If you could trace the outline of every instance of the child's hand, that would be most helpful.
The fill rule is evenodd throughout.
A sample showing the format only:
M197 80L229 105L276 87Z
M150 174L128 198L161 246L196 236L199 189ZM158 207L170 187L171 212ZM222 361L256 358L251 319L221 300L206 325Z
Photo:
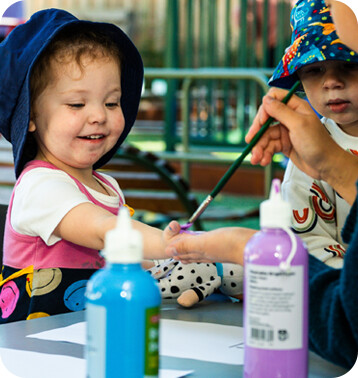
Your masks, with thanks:
M164 229L163 234L163 239L166 246L173 238L174 238L179 234L181 230L180 225L177 221L171 221L168 226Z
M205 242L206 238L201 238L198 240L198 236L203 234L203 232L187 231L181 232L181 227L179 223L175 221L173 221L165 228L163 236L164 240L167 246L165 252L165 253L174 259L179 260L184 263L199 262L214 262L207 257L206 258L204 250L199 250L202 246L202 242ZM184 254L178 256L175 248L169 246L178 241L178 245Z
M211 258L209 251L205 247L207 240L206 233L185 233L185 232L178 235L170 241L170 245L165 250L166 254L176 260L179 260L185 264L187 263L200 262L215 262ZM209 252L209 257L205 254Z
M165 229L163 234L163 238L166 245L165 253L171 257L175 260L179 260L184 263L199 262L213 262L209 257L205 256L205 249L201 251L202 243L207 239L203 238L197 239L199 235L205 234L201 231L197 232L193 231L182 231L180 224L176 221L172 221ZM175 247L171 249L170 245L176 244L177 241L182 252L185 252L178 257Z
M243 265L243 254L244 248L247 242L253 235L257 231L244 228L222 228L207 232L195 234L181 234L171 240L170 244L166 249L166 254L171 257L184 263L201 262L229 262Z

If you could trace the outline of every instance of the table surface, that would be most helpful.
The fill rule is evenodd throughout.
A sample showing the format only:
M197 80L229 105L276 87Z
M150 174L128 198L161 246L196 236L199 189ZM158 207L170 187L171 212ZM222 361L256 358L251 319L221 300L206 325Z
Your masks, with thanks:
M84 321L85 313L82 311L43 318L0 325L0 347L29 351L62 355L83 358L84 350L83 344L68 343L30 338L26 338L27 335L60 327L64 327L75 323ZM165 319L176 319L186 321L217 323L225 325L243 326L243 305L239 302L233 303L228 300L223 300L222 296L212 296L210 300L206 300L189 309L182 308L174 301L163 301L161 315ZM161 368L185 370L194 370L193 377L243 377L243 366L208 362L190 359L176 358L164 356L160 360ZM309 356L309 377L338 377L346 373L346 370L324 360L310 351Z

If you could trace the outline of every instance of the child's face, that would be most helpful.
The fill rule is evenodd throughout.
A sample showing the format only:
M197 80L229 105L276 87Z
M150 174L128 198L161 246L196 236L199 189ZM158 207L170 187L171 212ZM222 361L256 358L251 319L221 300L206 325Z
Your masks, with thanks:
M76 62L70 62L60 66L57 62L52 64L52 68L56 77L39 96L34 105L34 119L30 120L29 131L34 132L38 147L37 159L46 160L65 170L69 167L80 169L92 168L93 164L97 161L114 146L123 131L125 122L120 104L121 92L120 70L117 62L111 58L104 58L92 60L84 57L82 71Z
M301 81L308 99L315 110L322 116L333 119L347 134L358 136L358 64L341 61L325 61L313 63L301 68L297 73Z

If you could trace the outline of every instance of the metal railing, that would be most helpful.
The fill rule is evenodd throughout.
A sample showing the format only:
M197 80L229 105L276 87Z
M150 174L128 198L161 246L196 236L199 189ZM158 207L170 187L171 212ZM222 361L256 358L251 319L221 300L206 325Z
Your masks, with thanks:
M282 57L285 49L290 44L291 30L289 24L291 8L295 0L166 0L166 23L165 67L176 69L212 67L219 68L227 67L234 68L257 68L274 67ZM236 106L237 110L237 124L243 129L247 128L255 114L257 106L257 99L261 94L255 82L245 82L241 80L238 89L240 93ZM168 88L165 100L165 131L164 138L167 151L174 150L176 130L175 107L177 93L179 88L175 77L168 81ZM206 129L207 135L199 140L193 140L193 143L209 143L215 124L215 115L209 112L206 121L202 123ZM202 79L202 84L206 89L206 101L212 104L212 96L216 89L213 80ZM223 84L226 105L229 91L229 84ZM228 127L227 118L223 118L223 129ZM229 143L229 138L225 138L225 142Z
M190 163L197 162L215 164L231 164L236 158L221 158L213 156L212 154L208 155L199 154L193 151L190 141L190 90L194 82L200 80L224 80L230 83L235 82L238 84L244 80L255 83L265 94L268 88L267 78L273 71L269 69L255 68L207 68L185 69L164 69L146 68L144 74L146 79L155 79L176 80L181 82L181 86L177 86L180 93L180 109L182 129L181 130L181 142L182 152L176 152L174 148L172 151L167 150L161 154L165 159L172 160L178 160L182 162L182 173L186 180L190 181ZM265 194L268 194L272 176L272 166L265 167ZM240 153L239 146L237 148L238 153ZM216 151L214 145L212 150Z

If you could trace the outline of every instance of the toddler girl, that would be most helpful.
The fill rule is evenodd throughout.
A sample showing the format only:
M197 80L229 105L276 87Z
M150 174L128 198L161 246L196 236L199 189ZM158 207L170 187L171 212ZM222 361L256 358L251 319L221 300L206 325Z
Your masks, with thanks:
M94 172L112 157L131 129L137 113L142 88L143 72L142 60L136 48L122 30L112 24L81 21L63 10L47 9L34 14L28 22L14 29L0 47L0 82L0 132L12 143L17 180L9 205L5 229L0 304L1 314L0 323L46 316L84 309L84 293L87 281L96 269L101 268L104 262L98 251L104 247L104 238L107 231L115 226L119 208L125 205L124 197L116 181L109 176ZM164 258L165 239L162 231L133 220L133 226L142 232L145 258Z

